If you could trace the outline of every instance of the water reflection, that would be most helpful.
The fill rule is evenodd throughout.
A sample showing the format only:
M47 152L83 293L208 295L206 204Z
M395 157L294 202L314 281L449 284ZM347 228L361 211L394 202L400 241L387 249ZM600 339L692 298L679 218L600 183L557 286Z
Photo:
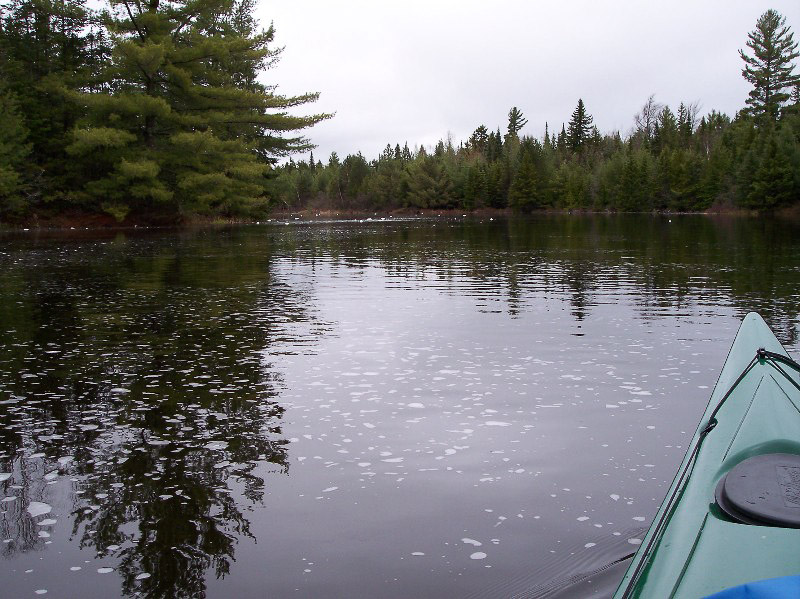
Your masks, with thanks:
M656 389L643 391L596 357L620 350L613 341L588 348L540 333L541 346L513 345L477 330L473 354L439 331L413 342L392 318L394 310L428 310L428 303L390 305L388 297L446 298L469 325L484 315L521 327L534 333L555 322L567 322L570 336L579 336L599 318L629 317L677 330L676 317L716 318L723 314L760 310L790 349L798 347L798 227L793 223L765 220L635 216L569 217L553 215L530 219L293 224L192 231L33 236L9 235L0 239L0 549L8 561L33 552L79 547L116 571L123 596L203 597L211 580L228 576L239 545L258 539L251 509L259 506L262 520L270 519L270 482L289 476L287 412L298 395L306 408L299 420L319 440L332 431L331 416L351 413L341 404L363 400L369 420L358 425L370 433L411 406L421 415L401 421L406 447L390 447L384 435L367 447L348 427L333 456L370 454L377 445L406 459L398 483L418 471L439 472L422 461L431 450L413 434L433 404L454 421L429 432L429 437L472 429L471 401L494 426L521 427L533 437L549 413L589 410L603 385L553 353L584 351L580 368L606 373L614 385L647 398L642 410L661 408ZM286 364L336 365L317 383L326 393L316 396L310 386L286 384ZM319 306L343 295L347 301L335 305L363 312L348 316L347 328L326 320ZM456 442L465 459L471 450L482 456L513 450L490 436L487 447ZM353 367L351 389L335 377L370 352L370 383ZM340 336L348 343L337 355L318 355L323 341ZM519 406L495 405L491 391L505 402L517 384ZM431 473L430 495L453 481ZM596 329L615 335L625 324L611 319ZM578 443L559 428L547 443ZM621 411L626 402L601 398L598 406ZM510 472L546 470L535 460ZM60 542L53 531L64 524L72 533ZM320 451L320 464L339 467L339 462ZM561 463L548 466L560 477L569 479ZM626 352L668 351L629 345ZM481 478L501 487L501 475ZM340 513L358 520L355 506ZM636 457L615 457L626 465ZM624 303L618 314L606 309ZM338 488L328 481L318 488Z
M114 556L125 594L152 597L203 597L208 568L219 578L228 574L238 538L251 535L244 508L234 497L242 496L254 504L263 501L265 472L288 474L286 442L281 433L282 407L273 400L281 384L280 375L264 364L264 352L287 320L314 320L298 295L269 275L270 255L263 245L252 255L216 250L190 237L174 245L144 241L125 251L124 239L92 247L73 245L36 250L3 270L0 359L2 415L0 430L0 471L13 474L1 483L5 496L1 521L5 556L40 548L48 541L47 526L27 509L32 500L48 506L59 482L68 487L73 503L73 537L100 556Z

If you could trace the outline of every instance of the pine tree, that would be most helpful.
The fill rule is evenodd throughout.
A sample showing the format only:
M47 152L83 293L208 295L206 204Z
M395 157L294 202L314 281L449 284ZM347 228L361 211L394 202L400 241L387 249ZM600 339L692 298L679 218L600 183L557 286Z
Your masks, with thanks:
M562 129L558 135L556 145L556 149L562 154L566 152L567 146L567 135L564 124L562 122Z
M147 3L130 3L123 0L113 0L108 24L115 45L113 59L103 73L108 86L103 92L75 94L76 99L86 104L89 116L75 128L70 153L83 160L84 194L120 219L131 209L155 210L163 206L173 214L189 212L241 213L265 204L264 175L276 157L312 147L303 136L287 137L283 134L303 129L329 116L322 114L303 117L289 116L284 109L316 100L317 93L285 98L257 81L256 75L276 60L278 52L270 48L275 30L256 31L251 15L252 0L153 0Z
M771 8L761 15L756 24L756 29L749 33L746 45L753 51L752 57L742 50L738 51L745 64L741 74L753 87L746 102L748 106L747 111L756 117L777 120L782 106L790 97L792 87L800 82L800 78L793 73L794 67L793 61L800 55L797 51L798 43L793 41L793 34L789 27L785 25L785 18Z
M591 126L593 122L593 117L587 113L582 99L579 99L576 109L574 110L567 129L567 142L571 150L574 152L581 150L589 141L591 136Z
M679 135L679 124L669 107L665 106L659 115L656 123L654 127L653 146L654 153L659 153L666 148L672 148L677 144ZM684 108L682 103L679 111Z
M499 160L503 152L503 141L498 127L497 132L490 133L487 142L487 160L491 162Z
M488 129L483 125L478 126L468 140L468 147L482 155L486 154L489 137Z
M510 109L508 116L508 121L507 132L508 138L518 137L519 132L528 122L526 118L524 118L523 113L515 106Z

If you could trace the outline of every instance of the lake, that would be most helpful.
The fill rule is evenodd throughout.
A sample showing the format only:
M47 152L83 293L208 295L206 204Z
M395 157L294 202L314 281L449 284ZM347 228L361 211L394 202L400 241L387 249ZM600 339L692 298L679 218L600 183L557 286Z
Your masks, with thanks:
M769 219L693 216L544 215L535 217L277 221L244 226L174 230L15 232L0 234L0 564L3 597L508 597L609 596L656 511L686 449L744 313L759 310L794 357L800 353L800 225Z

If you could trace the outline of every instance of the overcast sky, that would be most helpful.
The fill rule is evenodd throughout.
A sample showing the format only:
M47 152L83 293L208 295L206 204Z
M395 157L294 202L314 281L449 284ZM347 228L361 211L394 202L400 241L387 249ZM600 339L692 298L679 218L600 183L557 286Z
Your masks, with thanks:
M432 144L451 133L455 142L465 140L478 125L505 130L509 108L518 106L529 121L522 133L541 137L546 121L553 131L566 122L580 97L602 132L630 132L634 115L651 93L675 110L680 102L699 102L703 115L713 108L731 115L743 106L750 86L741 77L742 62L738 54L760 15L771 7L780 12L800 40L800 1L727 0L617 1L408 0L388 2L379 0L261 0L257 15L263 26L274 23L277 45L285 47L280 63L265 74L264 81L278 85L278 92L289 96L307 91L321 91L319 102L304 107L304 112L335 112L335 117L308 130L308 135L318 146L314 158L326 160L332 150L342 157L360 150L368 159L375 158L387 143Z

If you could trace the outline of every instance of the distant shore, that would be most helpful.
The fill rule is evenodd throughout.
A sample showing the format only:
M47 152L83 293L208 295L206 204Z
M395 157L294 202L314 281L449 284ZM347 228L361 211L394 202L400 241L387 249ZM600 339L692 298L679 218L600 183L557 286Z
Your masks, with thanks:
M525 213L514 212L510 208L484 208L467 211L460 209L433 209L403 208L391 210L316 210L311 208L292 210L288 209L274 210L264 217L247 219L229 217L195 215L179 217L160 215L131 215L120 223L109 214L75 212L48 217L36 217L16 222L0 222L0 231L39 230L168 228L187 228L203 226L263 223L273 220L288 220L295 219L308 221L338 219L397 218L435 218L482 217L501 218L505 217L568 214L583 215L648 214L656 216L696 215L750 217L758 216L759 212L725 207L699 212L649 212L643 213L606 211L598 212L583 210L543 210ZM776 217L800 220L800 204L771 213Z

